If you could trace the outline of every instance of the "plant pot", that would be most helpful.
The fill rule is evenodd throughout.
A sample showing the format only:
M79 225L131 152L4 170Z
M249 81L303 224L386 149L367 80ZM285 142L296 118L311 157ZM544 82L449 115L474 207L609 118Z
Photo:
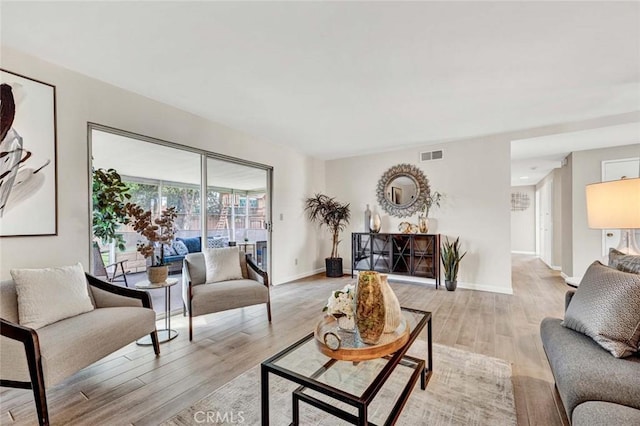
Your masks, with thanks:
M342 258L325 258L326 272L326 277L343 277L343 267Z
M168 276L168 266L163 265L161 266L151 266L147 268L148 279L151 283L155 284L165 282Z
M446 280L445 278L445 286L448 291L455 291L457 287L457 280Z

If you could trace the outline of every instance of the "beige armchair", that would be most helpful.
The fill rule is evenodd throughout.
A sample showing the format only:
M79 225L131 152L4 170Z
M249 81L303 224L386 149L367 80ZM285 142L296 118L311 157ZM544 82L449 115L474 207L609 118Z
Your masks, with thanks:
M186 254L183 264L183 297L185 312L189 317L189 338L191 342L193 335L192 318L196 316L259 304L266 303L268 321L271 322L270 300L268 275L255 264L250 256L240 252L240 261L243 279L226 281L207 284L205 262L203 252Z
M0 282L0 386L33 389L39 424L48 425L49 421L45 389L57 384L72 374L145 335L150 334L155 353L159 356L159 347L155 324L156 316L152 308L150 296L145 292L116 286L86 274L90 296L95 309L85 313L58 321L38 329L27 328L19 324L18 305L15 283L11 280Z

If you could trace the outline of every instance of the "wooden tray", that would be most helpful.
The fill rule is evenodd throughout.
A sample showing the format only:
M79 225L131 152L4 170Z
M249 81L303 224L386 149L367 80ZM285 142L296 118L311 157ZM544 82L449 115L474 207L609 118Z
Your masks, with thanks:
M377 345L371 345L364 343L357 338L357 333L345 331L338 328L337 321L331 316L326 316L317 324L314 334L316 343L320 351L325 355L333 359L349 361L361 361L380 358L395 352L407 343L410 333L409 325L404 317L402 317L400 326L392 333L383 333ZM336 350L332 350L324 344L324 335L328 332L332 332L337 334L341 340L341 344L340 348Z

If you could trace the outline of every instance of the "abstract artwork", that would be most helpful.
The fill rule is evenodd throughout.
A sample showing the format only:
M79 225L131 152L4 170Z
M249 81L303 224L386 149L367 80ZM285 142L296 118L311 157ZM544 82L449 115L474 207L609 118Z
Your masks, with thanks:
M4 70L0 68L0 237L57 235L56 117L55 94L55 86Z

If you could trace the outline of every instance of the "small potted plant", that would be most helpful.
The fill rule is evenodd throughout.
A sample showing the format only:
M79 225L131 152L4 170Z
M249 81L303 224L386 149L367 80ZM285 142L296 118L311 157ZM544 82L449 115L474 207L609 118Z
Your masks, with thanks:
M460 254L460 247L459 236L454 242L450 242L447 237L442 245L441 256L445 274L445 285L447 290L454 291L457 286L457 278L460 262L467 252Z
M137 249L146 259L151 259L151 266L147 268L148 278L151 283L160 283L166 281L168 274L168 268L164 262L164 245L170 245L175 235L175 220L177 216L175 207L171 207L162 211L159 218L152 219L151 211L147 211L136 204L132 203L128 203L125 207L127 214L131 219L134 230L142 236L146 238L146 242L138 242ZM159 255L156 255L156 248L159 248Z
M428 219L429 213L431 209L436 207L440 207L440 201L444 198L444 194L437 191L433 192L428 192L425 198L425 201L421 209L422 213L419 216L419 221L418 225L420 233L428 233Z
M340 232L344 230L350 219L350 205L341 203L332 198L322 194L318 194L305 200L305 210L310 220L328 228L332 235L332 249L330 257L325 259L327 277L340 277L343 275L342 258L338 257L338 246L340 242L339 238Z

